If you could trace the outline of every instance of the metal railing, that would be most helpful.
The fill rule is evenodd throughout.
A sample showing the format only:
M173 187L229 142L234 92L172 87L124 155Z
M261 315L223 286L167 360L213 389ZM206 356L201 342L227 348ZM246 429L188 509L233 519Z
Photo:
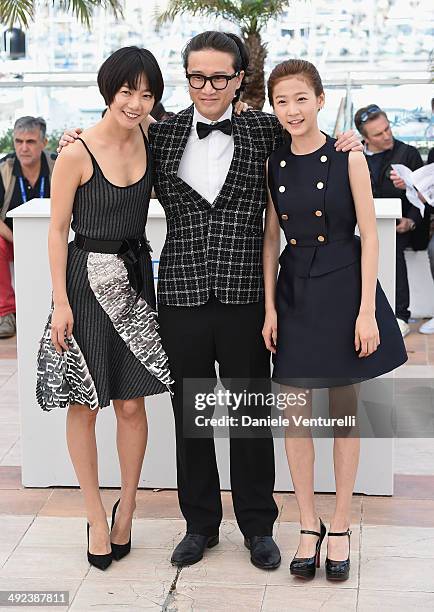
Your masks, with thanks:
M377 103L387 111L393 108L393 114L389 114L396 136L424 150L431 146L434 138L434 127L431 116L430 102L433 95L431 76L427 70L419 65L412 68L407 66L397 69L383 69L379 67L376 73L370 67L360 66L348 70L322 69L327 101L326 107L320 118L322 128L330 133L351 127L354 113L357 108L373 102ZM49 130L59 130L72 125L88 125L97 120L105 105L96 88L96 72L73 72L57 71L48 73L43 71L30 71L17 75L5 75L0 81L0 132L11 126L17 117L24 114L43 115L47 119ZM164 103L168 110L179 111L190 103L185 80L178 69L170 68L165 72L166 82ZM394 124L393 117L399 117L398 123ZM20 89L23 95L17 95ZM271 110L266 106L264 110Z

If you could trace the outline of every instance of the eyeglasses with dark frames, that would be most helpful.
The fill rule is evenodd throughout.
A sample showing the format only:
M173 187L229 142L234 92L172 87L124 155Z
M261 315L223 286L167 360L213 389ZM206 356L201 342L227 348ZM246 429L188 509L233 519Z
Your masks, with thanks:
M223 90L227 88L229 81L237 77L241 73L237 72L232 75L227 75L219 74L211 76L206 76L199 74L192 74L186 73L186 77L188 80L191 87L198 90L203 89L208 81L210 82L212 87L216 90Z

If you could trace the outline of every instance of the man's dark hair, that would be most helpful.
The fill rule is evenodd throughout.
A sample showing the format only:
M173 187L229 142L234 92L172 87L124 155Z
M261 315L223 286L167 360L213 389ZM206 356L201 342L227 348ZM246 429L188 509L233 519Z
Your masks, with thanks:
M184 68L187 72L189 55L192 52L204 50L214 50L230 54L233 59L234 72L244 71L248 77L249 57L249 53L242 39L234 33L225 33L217 31L206 31L197 35L190 40L182 51L182 59ZM243 84L237 92L237 98L244 88Z
M354 123L358 131L364 136L366 136L366 133L364 129L365 125L371 121L376 119L381 116L385 117L387 121L388 119L387 115L385 112L372 104L365 107L358 109L354 117ZM373 112L369 110L373 108L378 108L378 110ZM363 116L366 116L366 119L363 119Z
M136 46L128 46L120 49L116 51L105 60L99 70L97 80L99 89L108 107L113 101L115 96L125 83L130 89L137 90L141 78L145 76L148 82L149 89L154 96L156 103L160 101L162 97L164 89L164 83L162 74L157 61L152 53L146 49L140 48Z

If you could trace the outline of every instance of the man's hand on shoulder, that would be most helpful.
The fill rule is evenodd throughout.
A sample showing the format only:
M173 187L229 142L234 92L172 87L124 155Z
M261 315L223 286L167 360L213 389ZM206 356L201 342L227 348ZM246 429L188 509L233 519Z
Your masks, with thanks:
M238 100L234 106L234 110L235 114L239 116L243 113L253 109L253 107L249 106L247 103L240 100Z
M335 144L336 150L345 152L350 151L363 151L363 145L361 141L359 136L352 130L349 130L337 135L337 140Z
M83 131L81 128L76 128L69 130L65 130L59 141L59 145L57 149L57 153L61 153L62 149L75 141Z

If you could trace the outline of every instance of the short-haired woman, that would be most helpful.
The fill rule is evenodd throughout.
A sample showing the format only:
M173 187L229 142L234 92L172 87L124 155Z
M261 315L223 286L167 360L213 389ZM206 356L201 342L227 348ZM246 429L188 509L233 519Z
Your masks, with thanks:
M407 360L406 350L393 312L377 279L378 243L375 214L368 168L362 152L336 153L333 139L321 132L318 126L318 113L324 105L325 97L320 75L311 63L301 60L289 60L278 65L271 73L268 85L270 101L280 122L291 137L291 142L274 151L268 161L268 180L270 195L267 209L263 259L266 297L266 315L263 333L267 348L274 353L273 380L292 392L294 388L308 390L300 405L287 410L288 422L285 445L299 511L302 530L298 550L290 566L290 574L302 578L313 578L320 561L320 547L327 530L316 512L314 496L314 447L309 427L297 427L297 416L311 416L311 389L328 388L331 417L354 416L357 410L358 382L376 377L401 365ZM336 487L336 509L331 519L325 577L332 580L345 580L349 577L350 559L349 545L351 500L358 466L360 443L357 427L334 428L334 463ZM276 287L281 228L285 233L287 244L280 258L280 271ZM360 231L360 240L353 234L357 223Z
M63 151L56 162L51 189L51 220L49 234L49 252L53 289L53 308L39 350L37 396L43 410L69 407L67 418L67 442L74 468L84 496L88 521L88 561L103 570L130 552L132 519L135 506L136 493L147 441L147 422L143 397L166 392L172 383L167 359L157 332L152 264L145 232L152 180L151 159L147 136L150 112L163 93L163 79L158 63L149 51L132 46L119 49L104 62L98 73L98 86L108 108L102 119L83 133L76 143ZM121 475L121 495L112 512L111 535L107 524L106 513L100 496L95 425L99 408L109 405L112 400L117 420L117 444ZM75 232L75 240L67 245L70 225Z

